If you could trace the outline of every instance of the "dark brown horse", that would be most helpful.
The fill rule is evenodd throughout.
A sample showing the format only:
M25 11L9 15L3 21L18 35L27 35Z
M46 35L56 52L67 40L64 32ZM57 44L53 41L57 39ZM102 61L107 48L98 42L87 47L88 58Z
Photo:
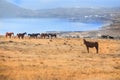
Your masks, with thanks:
M25 32L23 33L18 33L17 35L19 39L22 38L20 39L24 39L25 34L28 34Z
M51 33L47 35L49 35L49 38L50 36L52 40L53 36L55 38L57 38L57 35L55 33Z
M40 37L41 35L41 38L45 38L43 39L48 38L49 38L49 34L45 33L41 33Z
M14 37L14 33L12 32L6 32L5 37L6 35L6 39L9 35L9 38L11 38L13 34Z
M29 34L27 35L31 38L37 39L39 37L37 36L41 34L39 33L31 33L33 34Z
M99 46L98 42L91 42L87 41L84 39L83 38L84 43L86 46L88 52L89 54L89 48L93 48L94 46L96 49L96 53L98 53L98 50Z

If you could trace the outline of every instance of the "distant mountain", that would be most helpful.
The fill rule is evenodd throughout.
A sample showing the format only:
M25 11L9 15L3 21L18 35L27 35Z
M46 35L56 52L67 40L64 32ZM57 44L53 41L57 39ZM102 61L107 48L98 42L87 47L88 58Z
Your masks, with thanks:
M111 21L112 17L114 17L115 14L114 14L112 10L111 11L108 9L109 10L105 9L104 11L104 8L95 9L93 8L58 8L54 9L42 10L39 10L37 11L39 15L37 16L40 17L48 17L63 18L70 20L68 21L72 21L87 22L104 22Z
M38 18L62 18L66 19L70 21L88 22L108 22L112 21L115 16L119 14L120 14L120 8L61 8L51 9L35 10L25 9L20 7L16 5L6 1L7 0L0 0L0 18L3 17L1 18L16 17L21 17L25 18L27 17L31 18L29 17Z
M7 18L12 17L10 18L19 17L30 17L34 15L36 13L31 10L25 9L20 7L8 2L5 0L0 0L0 18Z

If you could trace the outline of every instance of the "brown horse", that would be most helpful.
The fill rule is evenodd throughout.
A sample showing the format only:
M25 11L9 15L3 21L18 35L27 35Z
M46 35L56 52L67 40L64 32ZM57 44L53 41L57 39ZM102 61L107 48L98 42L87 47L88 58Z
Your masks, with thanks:
M95 47L96 49L96 53L98 53L98 49L99 45L98 42L91 42L87 41L84 39L83 38L84 43L86 46L88 52L89 54L89 48L91 48Z
M45 38L43 39L48 38L49 38L49 34L45 33L41 33L40 37L41 35L41 38Z
M11 38L13 34L14 37L14 33L12 32L6 32L5 37L6 35L6 39L9 35L9 38Z
M19 39L22 38L20 39L24 39L25 34L28 34L25 32L23 33L18 33L17 35Z

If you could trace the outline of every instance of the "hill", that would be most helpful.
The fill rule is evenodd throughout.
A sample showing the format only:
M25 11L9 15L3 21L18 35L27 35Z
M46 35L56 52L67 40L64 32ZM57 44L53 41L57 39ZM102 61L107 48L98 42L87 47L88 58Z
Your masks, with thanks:
M0 0L0 18L10 18L23 17L30 17L34 15L35 13L31 10L22 8L16 5L6 1L7 0Z
M59 8L51 9L35 10L25 9L16 5L6 1L7 0L0 0L0 18L16 17L16 18L18 17L27 18L25 17L29 18L27 17L32 18L30 17L35 18L61 18L66 19L70 21L86 22L98 22L103 23L110 22L112 21L114 17L118 16L120 13L120 9L119 7L113 8L74 8L76 7L70 8Z
M118 17L113 19L115 20L110 24L106 26L103 26L101 30L101 34L110 35L115 37L119 37L120 39L120 16L116 16Z
M52 39L53 40L47 39L26 39L22 40L18 39L8 39L0 38L0 80L120 80L120 75L119 77L120 71L120 44L120 40L112 40L92 39L86 39L89 41L98 41L99 45L99 54L96 54L95 48L91 48L89 53L88 54L86 48L83 43L83 39L76 39L72 38L68 39L64 38Z

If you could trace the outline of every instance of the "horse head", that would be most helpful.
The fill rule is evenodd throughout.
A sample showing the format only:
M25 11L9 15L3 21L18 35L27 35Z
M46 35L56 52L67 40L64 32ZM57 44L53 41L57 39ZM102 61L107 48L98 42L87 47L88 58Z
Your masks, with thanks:
M25 32L22 34L27 35L27 33Z

